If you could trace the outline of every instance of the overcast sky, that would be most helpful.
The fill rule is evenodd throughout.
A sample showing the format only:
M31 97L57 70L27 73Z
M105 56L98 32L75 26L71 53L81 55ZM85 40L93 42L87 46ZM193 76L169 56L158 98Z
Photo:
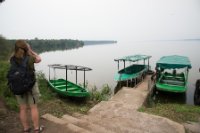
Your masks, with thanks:
M200 0L6 0L0 4L0 34L9 39L32 39L36 37L40 39L68 39L91 40L159 40L200 38Z

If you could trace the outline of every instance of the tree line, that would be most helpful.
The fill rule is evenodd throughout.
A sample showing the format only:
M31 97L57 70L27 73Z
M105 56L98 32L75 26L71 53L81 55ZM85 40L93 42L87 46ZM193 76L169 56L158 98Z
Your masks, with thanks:
M67 50L76 48L83 47L84 43L83 41L68 39L40 39L37 38L33 39L29 39L31 40L26 39L25 41L30 45L32 49L38 53L46 52L48 51L63 50ZM5 39L4 37L0 36L0 60L8 59L8 57L10 57L12 51L14 51L14 45L16 41L17 40L13 39L9 40L10 39Z
M84 43L82 41L69 39L58 39L60 40L52 39L42 39L34 38L36 39L27 40L29 39L25 40L29 45L30 45L32 49L38 53L46 52L48 51L65 50L72 49L76 48L83 47ZM10 40L11 43L14 44L14 42L17 40Z

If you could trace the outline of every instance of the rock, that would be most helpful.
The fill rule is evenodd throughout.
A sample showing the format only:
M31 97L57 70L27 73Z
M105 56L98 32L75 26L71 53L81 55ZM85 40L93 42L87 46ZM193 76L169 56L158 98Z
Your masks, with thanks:
M200 123L190 122L186 123L183 124L188 133L200 133Z

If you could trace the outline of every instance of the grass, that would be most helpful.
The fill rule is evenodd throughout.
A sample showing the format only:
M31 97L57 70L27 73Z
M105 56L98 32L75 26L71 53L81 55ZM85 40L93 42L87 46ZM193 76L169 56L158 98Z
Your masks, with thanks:
M14 96L10 91L7 85L7 77L6 79L8 68L9 68L9 64L8 61L0 61L0 67L1 65L0 72L0 95L1 99L3 99L6 103L7 106L12 110L18 111L17 105L17 101L15 100Z
M159 104L155 104L153 107L149 108L146 108L148 107L142 106L139 110L139 111L144 112L151 114L157 115L168 118L174 121L181 123L189 121L197 122L199 120L200 116L200 107L191 105L181 104L171 103L163 104L157 103Z

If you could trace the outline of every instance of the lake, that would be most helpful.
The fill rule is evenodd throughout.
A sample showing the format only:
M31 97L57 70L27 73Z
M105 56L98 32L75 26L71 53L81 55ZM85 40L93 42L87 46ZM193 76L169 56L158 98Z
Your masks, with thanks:
M175 55L173 54L179 55L188 56L191 62L192 68L189 73L189 82L188 86L189 88L187 92L186 102L189 104L193 104L193 98L196 80L200 78L199 68L200 66L200 60L198 59L199 55L200 45L200 40L187 40L183 41L133 41L119 42L115 44L93 45L87 45L83 47L76 49L59 51L55 51L47 52L40 54L41 58L42 58L42 62L36 65L36 71L42 71L48 79L49 68L48 70L48 64L70 64L90 67L94 70L86 72L86 79L89 83L89 87L95 86L100 89L103 85L108 84L111 88L115 88L116 84L117 84L114 80L114 75L117 70L117 62L114 61L114 59L124 56L136 54L140 54L151 55L150 63L152 70L155 70L155 64L157 60L161 57L167 55ZM65 77L65 70L59 70L55 72L55 77L58 78ZM69 71L68 74L69 79L75 82L75 71ZM78 72L78 83L83 83L83 72ZM51 77L53 78L54 72L51 70ZM120 68L122 68L124 64L120 63Z

